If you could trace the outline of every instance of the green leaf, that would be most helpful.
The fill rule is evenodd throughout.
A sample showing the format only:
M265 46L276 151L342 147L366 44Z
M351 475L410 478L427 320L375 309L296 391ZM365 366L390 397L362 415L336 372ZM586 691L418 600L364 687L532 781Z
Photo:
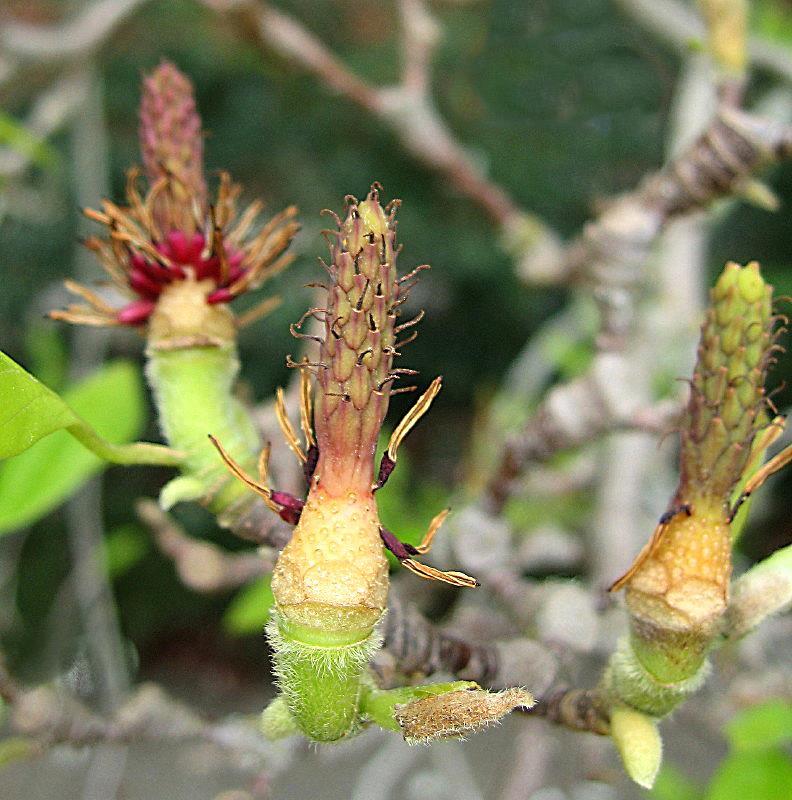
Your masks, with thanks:
M7 357L0 353L0 455L21 454L0 466L0 534L34 522L58 505L103 466L102 461L78 443L64 428L75 425L88 427L96 438L106 436L108 447L133 440L141 429L144 417L143 392L137 369L129 362L110 363L66 393L64 401L37 381ZM91 429L82 417L89 421L95 429Z
M733 749L744 751L769 748L782 745L792 740L792 704L781 700L771 700L744 710L732 719L726 727L726 733Z
M256 633L261 633L268 620L270 610L274 603L274 598L271 587L271 576L265 576L240 590L227 608L223 618L223 625L228 632L235 635L246 635Z
M108 432L103 436L83 418L80 409L75 410L55 393L41 383L5 354L0 353L0 459L16 455L26 450L41 439L64 428L85 447L104 460L121 464L153 464L178 466L181 460L179 454L167 447L145 443L117 444L129 440L114 431L115 408L131 401L142 421L142 393L136 371L131 364L120 362L101 371L92 379L87 379L82 385L91 397L85 416L95 413L108 423ZM127 399L123 393L128 390L133 391L133 398Z
M16 455L29 448L40 439L58 430L78 423L78 417L56 394L40 383L5 354L0 353L0 459Z
M55 166L58 160L57 151L44 141L33 134L23 125L7 114L0 111L0 144L6 145L20 154L24 155L37 165L46 168L51 168Z
M704 800L789 800L792 783L792 759L787 755L777 750L739 751L729 756L721 763L712 780Z

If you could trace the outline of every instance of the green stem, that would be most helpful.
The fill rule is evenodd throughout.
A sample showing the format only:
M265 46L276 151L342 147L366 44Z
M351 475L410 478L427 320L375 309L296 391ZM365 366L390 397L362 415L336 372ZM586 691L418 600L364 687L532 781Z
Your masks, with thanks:
M68 427L68 432L89 450L104 460L115 464L132 465L155 465L179 467L182 463L183 454L168 447L149 443L136 443L124 445L112 444L101 437L86 423L80 421Z
M170 505L181 500L211 498L210 509L216 514L249 493L240 481L230 480L224 464L208 439L210 433L220 441L233 458L247 470L254 471L259 443L257 432L246 410L233 394L239 368L235 344L228 344L221 347L196 347L160 350L149 347L146 374L152 388L162 431L169 444L183 453L182 476L163 490L163 498L168 497Z
M764 619L792 604L792 545L788 545L757 564L736 580L733 586L731 602L727 611L723 637L727 639L738 639L760 624Z
M309 637L301 636L305 631L288 626L275 611L267 628L267 636L273 650L275 671L279 688L295 723L306 737L316 742L330 742L354 735L359 730L361 721L361 702L368 680L366 671L369 660L382 641L374 632L364 632L358 641L340 641L329 632L325 642L315 633Z

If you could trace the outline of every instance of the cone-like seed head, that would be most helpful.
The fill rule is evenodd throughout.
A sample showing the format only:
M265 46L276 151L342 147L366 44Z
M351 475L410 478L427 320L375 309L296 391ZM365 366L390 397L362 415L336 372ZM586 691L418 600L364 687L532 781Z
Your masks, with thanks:
M321 461L317 471L326 487L332 486L368 490L373 478L375 446L388 406L392 383L398 376L392 369L396 340L397 316L408 289L397 280L395 235L395 204L386 212L380 204L377 188L373 188L364 202L350 200L345 219L339 221L331 247L330 280L319 360L318 387L314 419Z
M215 201L209 206L203 170L203 147L201 125L189 80L171 64L163 63L144 80L140 114L140 143L150 188L143 197L138 190L138 170L129 170L125 208L104 199L101 211L86 210L86 216L106 227L106 237L91 236L84 244L95 252L118 290L131 299L121 309L114 308L88 288L70 283L69 288L87 302L50 315L77 324L138 326L150 322L149 342L180 341L186 344L222 344L234 339L231 312L217 307L256 287L287 265L291 259L283 254L298 229L291 206L251 235L262 204L255 202L238 217L236 204L241 189L223 172Z
M730 504L732 493L747 467L755 435L767 425L765 379L776 345L775 319L771 310L773 288L764 283L755 261L745 267L729 262L711 293L711 302L703 325L688 407L681 429L680 483L668 514L625 576L614 584L614 588L626 586L633 633L633 647L645 667L662 682L673 682L690 678L700 667L727 606L731 567Z
M192 84L172 63L164 61L151 74L144 78L140 110L139 140L146 176L152 185L162 178L170 178L166 188L154 202L153 212L156 223L165 234L172 230L191 231L196 214L191 213L190 205L194 203L203 217L207 209L207 191L204 177L202 124L196 106Z
M765 283L755 261L744 267L729 262L711 293L711 301L702 330L687 412L681 431L680 482L675 502L724 508L748 461L754 436L767 423L766 410L765 378L774 348L775 338L772 310L772 287Z

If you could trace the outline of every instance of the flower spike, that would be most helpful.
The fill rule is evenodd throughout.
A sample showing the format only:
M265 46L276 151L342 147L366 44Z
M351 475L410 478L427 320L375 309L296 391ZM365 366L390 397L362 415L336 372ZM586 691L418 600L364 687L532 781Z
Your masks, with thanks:
M153 319L148 338L172 333L173 320L157 320L157 310L168 316L166 296L176 293L180 317L192 316L192 334L198 337L213 313L204 307L225 304L280 272L293 258L285 252L298 229L295 207L284 209L254 234L250 232L263 206L257 200L237 218L236 204L241 188L222 172L215 202L210 203L204 173L202 128L189 80L173 65L165 61L144 80L140 116L140 144L149 188L144 197L139 189L140 170L134 167L127 172L126 207L104 200L101 211L85 209L85 216L106 228L106 238L90 237L84 244L95 252L117 290L130 299L122 308L115 308L84 287L71 282L66 287L89 304L52 312L51 317L78 324L144 326ZM274 307L273 301L267 301L237 321L237 328L260 318ZM199 291L180 292L180 284L194 283ZM218 324L216 319L207 341L216 342ZM221 320L222 339L234 334Z
M324 305L309 309L290 329L297 338L318 341L319 354L297 362L287 356L287 365L300 370L300 422L305 448L286 412L282 389L277 390L276 413L287 443L302 463L309 490L305 501L271 492L270 499L281 507L279 514L298 523L275 566L271 583L276 605L267 633L274 652L275 669L281 694L274 707L289 714L294 725L314 741L333 741L355 734L363 725L367 663L381 642L375 629L385 610L388 587L387 547L414 574L460 587L475 587L478 581L458 571L443 572L413 558L427 552L448 510L436 515L419 547L405 544L380 524L374 493L394 468L400 443L428 409L442 384L437 377L394 431L374 484L376 446L395 381L416 371L395 366L397 332L418 324L421 315L400 326L397 321L411 284L398 278L394 203L384 210L379 201L379 184L374 184L363 202L348 196L345 218L331 213L338 229L326 232L331 252L329 263L322 262L331 279L322 287L327 295ZM322 336L302 334L301 327L309 317L320 323Z

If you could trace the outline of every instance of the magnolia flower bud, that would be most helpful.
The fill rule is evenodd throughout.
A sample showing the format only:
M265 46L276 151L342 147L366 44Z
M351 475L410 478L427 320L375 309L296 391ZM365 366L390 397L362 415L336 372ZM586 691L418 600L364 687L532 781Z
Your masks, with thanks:
M241 190L223 173L214 203L209 204L203 168L203 136L190 81L170 63L164 62L144 79L140 113L140 143L149 189L143 197L138 190L138 171L130 170L124 208L105 199L101 211L86 210L86 216L105 227L105 237L91 236L85 244L96 253L117 290L129 301L116 309L87 287L67 281L67 288L87 303L51 313L51 317L78 324L138 327L146 334L147 375L154 394L160 425L169 444L185 455L181 476L168 483L160 497L166 507L182 500L201 500L215 511L240 510L250 499L239 485L229 480L206 436L210 432L222 439L236 459L254 466L259 443L255 428L233 392L239 368L236 347L237 330L279 304L274 297L236 318L228 303L284 268L292 258L284 253L297 230L294 208L288 208L250 235L262 205L256 201L237 217L236 201Z
M496 723L503 717L517 708L530 709L535 703L533 696L523 689L513 688L497 692L489 692L479 689L463 689L425 697L396 707L395 715L406 741L411 744L428 744L435 740L462 737Z
M632 627L632 643L637 657L656 680L668 684L693 678L700 668L727 607L731 572L731 497L734 489L745 473L756 434L768 426L765 376L776 347L775 320L771 313L772 288L764 283L755 261L745 267L729 262L711 293L711 303L703 325L687 411L681 429L680 481L675 497L651 539L628 572L612 588L626 587Z

